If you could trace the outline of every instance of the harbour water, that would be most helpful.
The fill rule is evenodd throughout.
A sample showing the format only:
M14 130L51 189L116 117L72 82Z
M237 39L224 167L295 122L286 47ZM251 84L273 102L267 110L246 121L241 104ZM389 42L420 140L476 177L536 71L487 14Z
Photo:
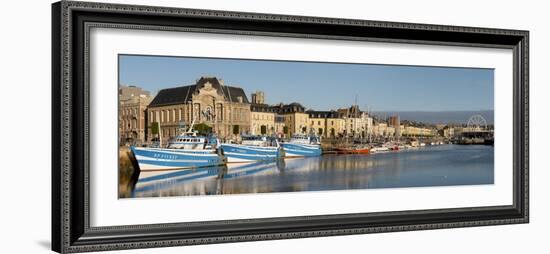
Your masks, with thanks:
M440 145L402 151L363 155L325 155L317 157L287 159L274 162L263 162L239 164L231 164L227 166L156 172L140 172L136 182L131 190L129 197L153 197L176 196L234 194L284 192L387 188L467 185L494 184L494 147L482 145Z

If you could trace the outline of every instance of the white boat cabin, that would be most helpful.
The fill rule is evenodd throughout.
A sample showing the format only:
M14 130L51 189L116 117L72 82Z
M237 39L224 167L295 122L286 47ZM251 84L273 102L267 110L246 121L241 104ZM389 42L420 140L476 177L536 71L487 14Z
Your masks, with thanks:
M241 144L244 145L252 146L265 147L278 147L279 145L277 139L264 136L245 135L247 136L241 136Z
M289 142L289 143L298 144L310 144L319 145L320 143L319 137L311 135L308 135L296 134L292 136Z
M198 150L213 149L212 144L218 143L217 140L215 141L210 140L208 137L202 136L197 136L197 131L192 131L192 124L191 127L187 130L180 128L180 134L174 138L169 141L167 148L174 149Z
M168 146L167 148L178 149L201 150L207 149L211 149L211 147L206 137L193 135L189 135L186 133L187 134L179 135L176 137L169 141Z

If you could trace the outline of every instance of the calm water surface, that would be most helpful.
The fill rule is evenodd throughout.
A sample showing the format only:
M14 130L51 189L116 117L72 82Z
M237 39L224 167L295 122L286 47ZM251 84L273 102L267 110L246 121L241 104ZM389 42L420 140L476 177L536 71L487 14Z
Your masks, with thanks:
M476 146L442 145L404 151L365 155L326 155L319 157L287 159L276 162L265 162L238 164L218 167L157 172L141 172L132 192L132 197L148 197L227 194L281 192L359 189L437 186L493 184L494 178L494 148L490 146Z

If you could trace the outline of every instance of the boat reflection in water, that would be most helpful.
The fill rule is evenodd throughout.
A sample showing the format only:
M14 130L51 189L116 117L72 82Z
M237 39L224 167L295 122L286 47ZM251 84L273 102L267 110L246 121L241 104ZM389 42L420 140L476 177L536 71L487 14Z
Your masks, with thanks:
M385 153L366 155L359 154L339 155L325 155L317 157L287 158L283 160L235 164L223 166L172 171L141 172L132 194L133 197L148 197L229 194L282 192L336 190L378 188L441 186L460 185L493 184L494 174L494 150L492 146L475 145L469 146L443 145L423 149L392 153Z
M284 169L284 162L282 159L277 161L262 161L247 163L232 164L217 167L199 168L192 170L183 170L158 172L141 172L139 179L136 184L133 193L135 197L158 196L204 195L221 194L228 194L232 191L224 191L223 185L225 181L253 175L270 174L277 174L279 170Z

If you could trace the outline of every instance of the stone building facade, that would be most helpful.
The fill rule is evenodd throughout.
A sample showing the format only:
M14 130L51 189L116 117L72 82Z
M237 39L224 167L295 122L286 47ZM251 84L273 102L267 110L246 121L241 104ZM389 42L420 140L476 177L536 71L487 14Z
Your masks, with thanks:
M250 130L252 135L268 135L270 136L276 133L275 124L275 117L276 115L272 107L266 104L251 104Z
M194 121L195 124L204 124L212 128L212 132L216 134L221 138L234 138L242 133L248 133L250 130L250 120L251 114L250 107L250 103L243 89L238 87L224 85L223 80L213 77L200 77L195 84L161 90L155 97L147 109L149 129L154 123L159 123L160 127L159 133L162 138L166 140L177 135L180 127L189 125ZM153 138L153 134L150 132L149 139Z
M395 129L394 127L389 125L385 122L378 122L380 123L376 123L373 128L373 135L377 137L383 137L387 138L394 137L395 135Z
M309 114L310 128L313 132L320 136L325 137L331 137L331 138L343 136L345 128L345 120L339 116L341 115L336 111L318 111L308 110L307 113Z
M140 143L145 142L146 136L146 109L152 99L148 91L142 90L141 88L133 86L127 86L121 85L119 88L119 112L118 116L119 128L119 140L120 144L133 143Z
M301 104L295 102L290 104L279 104L271 106L276 114L283 116L284 120L284 126L283 128L287 130L285 134L284 132L285 137L289 137L295 134L307 134L309 130L309 115Z
M405 126L402 134L403 136L412 137L431 137L436 135L437 131L436 129L427 128L421 127L409 126Z
M274 134L279 138L284 138L285 136L285 128L287 128L285 124L285 119L284 115L279 114L275 113L275 119L274 124L275 130Z

